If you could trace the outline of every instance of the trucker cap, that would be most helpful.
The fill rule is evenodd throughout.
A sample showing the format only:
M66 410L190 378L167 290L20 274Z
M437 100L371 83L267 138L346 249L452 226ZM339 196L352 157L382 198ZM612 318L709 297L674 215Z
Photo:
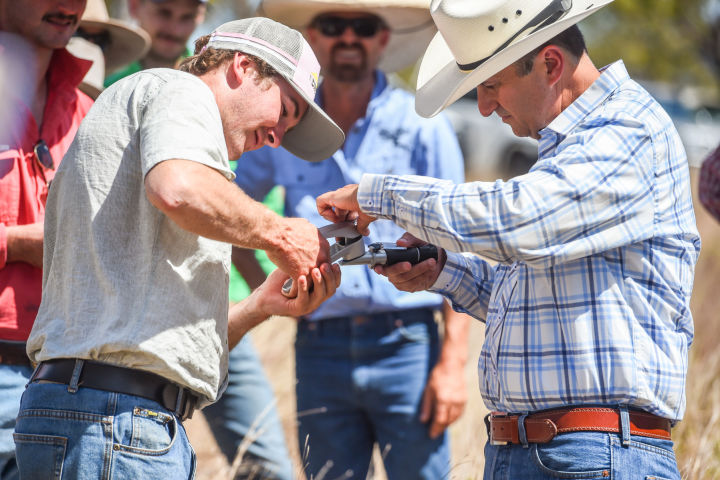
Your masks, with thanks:
M264 17L254 17L224 23L213 31L205 48L210 48L239 51L259 57L273 67L308 104L309 108L298 124L284 135L282 146L295 155L309 161L321 161L331 156L344 143L344 135L342 131L314 101L319 78L320 66L311 48L300 32L284 25Z

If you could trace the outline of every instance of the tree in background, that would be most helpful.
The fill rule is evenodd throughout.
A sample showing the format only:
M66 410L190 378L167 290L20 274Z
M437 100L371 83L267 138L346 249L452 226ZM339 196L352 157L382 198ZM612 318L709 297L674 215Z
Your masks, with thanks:
M590 51L599 66L610 63L618 58L622 58L634 76L650 80L672 83L678 85L694 85L713 89L716 101L720 96L718 81L720 74L720 0L617 0L609 6L583 22L583 31L587 34Z

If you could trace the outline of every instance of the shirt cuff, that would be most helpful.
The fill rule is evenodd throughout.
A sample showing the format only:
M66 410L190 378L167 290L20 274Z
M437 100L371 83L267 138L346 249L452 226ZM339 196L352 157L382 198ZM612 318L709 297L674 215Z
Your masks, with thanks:
M465 265L465 260L462 254L450 252L446 251L447 258L445 265L439 275L435 282L428 290L438 293L453 292L460 287L462 276L456 273L458 265Z
M375 217L382 216L382 209L383 189L385 181L385 175L371 174L364 174L358 187L357 198L358 203L362 212Z
M7 260L7 232L6 227L4 223L0 223L0 269L4 268L6 264Z

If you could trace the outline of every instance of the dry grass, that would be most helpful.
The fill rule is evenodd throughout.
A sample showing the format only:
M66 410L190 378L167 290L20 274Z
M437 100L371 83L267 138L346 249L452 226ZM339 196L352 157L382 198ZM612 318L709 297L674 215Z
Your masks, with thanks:
M703 243L703 248L697 267L691 307L695 321L695 341L692 348L687 387L687 412L684 419L673 432L678 460L684 479L699 480L720 478L720 351L717 347L717 334L720 330L720 294L717 289L720 282L720 227L695 200L697 220ZM295 431L294 359L292 342L295 334L294 321L284 318L277 318L258 327L252 334L278 398L278 407L297 472L303 478ZM473 321L470 344L470 360L466 368L466 377L470 396L464 415L451 427L452 453L452 470L449 478L456 480L481 480L484 461L482 451L486 437L483 419L486 412L477 389L476 361L479 355L483 336L483 324ZM198 454L198 480L223 480L228 478L229 467L220 453L201 415L186 423L191 441ZM380 480L385 478L377 453L371 479ZM697 183L697 171L693 169L693 190Z

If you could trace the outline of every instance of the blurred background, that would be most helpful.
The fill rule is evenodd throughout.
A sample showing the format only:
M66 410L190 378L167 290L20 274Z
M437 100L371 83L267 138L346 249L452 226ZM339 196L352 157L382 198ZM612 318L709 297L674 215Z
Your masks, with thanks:
M633 78L645 86L663 105L673 119L687 151L695 195L697 170L703 159L720 141L720 0L615 0L612 4L579 24L587 39L590 56L599 67L622 58ZM717 336L720 331L720 296L715 289L720 282L720 228L695 199L697 220L703 244L697 268L691 305L696 329L687 384L687 411L684 420L673 431L679 465L684 479L720 479L720 353ZM458 134L465 158L468 180L491 180L518 175L528 170L537 157L535 140L515 138L511 130L496 117L484 118L477 111L474 95L470 93L446 110ZM295 325L291 319L274 318L251 333L276 392L279 410L298 474L302 479L302 460L298 457L295 426L299 414L295 412L293 348ZM465 413L451 428L453 447L453 468L449 479L482 479L484 432L483 418L486 413L476 387L478 379L475 364L482 344L484 324L476 321L472 326L470 357L466 372L470 394ZM199 413L186 425L198 456L198 480L227 479L229 469ZM192 37L208 33L216 26L231 19L253 15L260 0L211 0L206 21ZM125 0L106 0L111 16L131 21ZM412 91L416 71L411 67L393 80ZM368 478L384 479L382 468L378 463Z

